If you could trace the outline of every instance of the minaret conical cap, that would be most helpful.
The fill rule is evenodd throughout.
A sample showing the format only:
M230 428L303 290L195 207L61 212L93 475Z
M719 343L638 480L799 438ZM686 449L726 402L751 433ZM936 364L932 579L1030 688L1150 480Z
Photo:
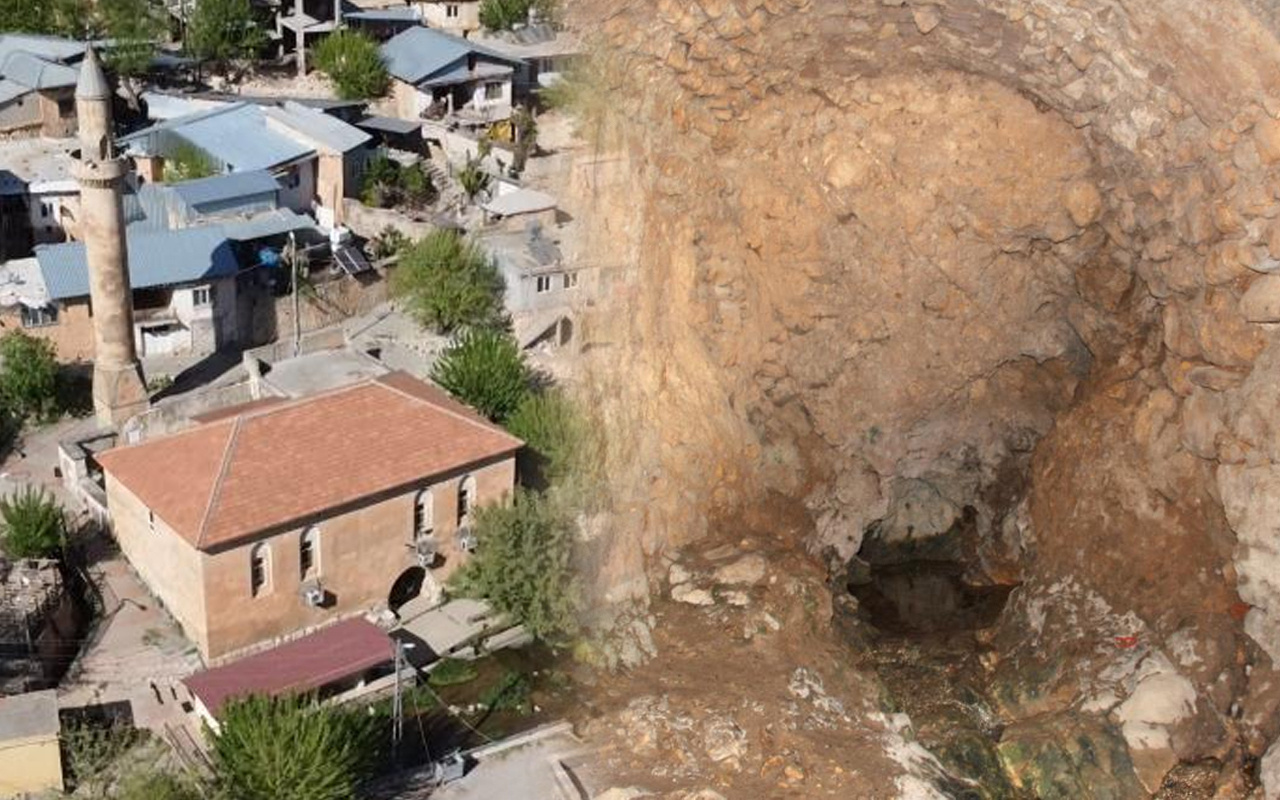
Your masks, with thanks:
M77 99L97 100L111 98L111 90L94 47L90 46L86 50L86 54L81 67L75 94Z

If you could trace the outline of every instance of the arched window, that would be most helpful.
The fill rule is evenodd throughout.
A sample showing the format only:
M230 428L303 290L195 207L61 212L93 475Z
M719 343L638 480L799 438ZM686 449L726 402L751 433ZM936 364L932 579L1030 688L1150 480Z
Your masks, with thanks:
M270 589L271 566L271 555L270 546L264 542L252 547L250 554L251 564L251 595L257 597Z
M414 517L414 533L415 539L422 539L431 535L434 528L434 512L433 495L430 487L420 491L415 498Z
M299 562L301 579L306 580L317 575L319 571L320 531L318 527L312 526L304 531L299 541Z
M468 475L464 477L460 483L458 492L457 509L458 524L461 526L470 522L476 499L476 482L473 476Z

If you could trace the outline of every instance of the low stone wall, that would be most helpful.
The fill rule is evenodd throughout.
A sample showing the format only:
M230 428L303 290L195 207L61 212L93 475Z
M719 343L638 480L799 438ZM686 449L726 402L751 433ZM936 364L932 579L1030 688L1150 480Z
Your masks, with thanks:
M346 226L356 234L365 238L374 238L387 227L395 228L413 239L421 238L436 229L435 225L428 221L416 220L393 209L380 209L368 207L356 199L348 198L343 201Z

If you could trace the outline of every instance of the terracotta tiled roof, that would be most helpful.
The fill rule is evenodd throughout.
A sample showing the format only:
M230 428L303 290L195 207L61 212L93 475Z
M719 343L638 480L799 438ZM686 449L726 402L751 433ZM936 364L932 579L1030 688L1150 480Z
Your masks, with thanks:
M359 674L375 666L391 661L394 655L393 642L387 634L363 618L352 618L324 628L317 632L282 645L185 678L183 682L212 715L217 715L227 701L250 695L277 696L307 692Z
M135 494L152 512L192 545L204 551L389 490L406 486L516 451L523 443L436 388L402 373L391 373L372 380L294 401L245 407L237 415L215 419L182 432L101 453L96 457L103 469Z

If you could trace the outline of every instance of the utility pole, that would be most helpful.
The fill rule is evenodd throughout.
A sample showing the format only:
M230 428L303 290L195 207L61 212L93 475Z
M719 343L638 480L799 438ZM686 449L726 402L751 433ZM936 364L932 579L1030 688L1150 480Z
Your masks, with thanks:
M298 286L299 280L298 255L295 232L290 231L289 236L289 242L288 246L291 275L291 287L293 304L294 332L293 356L297 357L300 353L301 326L300 313L300 304Z
M403 664L403 646L401 641L396 640L394 644L394 660L395 682L392 716L393 721L392 734L393 747L399 744L402 738L403 720L403 704L401 675Z

